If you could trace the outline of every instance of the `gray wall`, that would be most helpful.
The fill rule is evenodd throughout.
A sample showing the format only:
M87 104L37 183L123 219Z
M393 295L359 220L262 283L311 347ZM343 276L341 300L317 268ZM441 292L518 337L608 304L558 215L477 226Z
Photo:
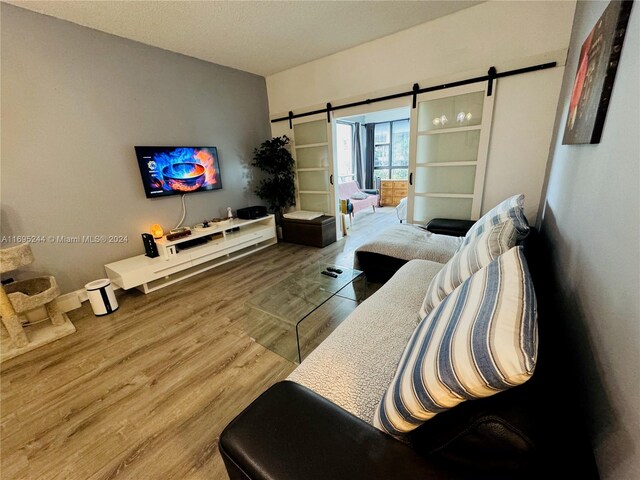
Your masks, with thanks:
M258 203L247 185L253 148L270 136L265 78L155 48L14 7L1 4L1 111L2 115L1 200L1 235L128 235L129 241L123 244L33 244L37 261L32 270L54 273L64 292L79 288L92 279L104 277L103 264L145 252L139 235L156 222L168 229L176 225L181 213L180 197L146 199L133 149L134 145L217 145L224 190L187 195L187 226L226 213L227 205L235 209Z
M620 479L640 478L640 214L640 124L639 72L640 7L637 3L633 8L601 141L598 145L562 146L561 142L581 45L609 2L578 2L556 122L556 135L551 147L551 163L541 228L543 236L551 246L562 318L568 322L569 339L567 350L577 346L574 352L579 370L570 370L569 375L580 380L579 390L570 398L555 399L563 408L573 406L585 409L598 464L603 478Z

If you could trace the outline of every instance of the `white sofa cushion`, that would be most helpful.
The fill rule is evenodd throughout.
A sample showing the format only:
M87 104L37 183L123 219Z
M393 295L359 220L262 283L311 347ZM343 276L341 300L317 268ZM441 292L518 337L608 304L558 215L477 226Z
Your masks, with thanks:
M515 246L517 233L512 219L506 221L492 226L479 235L475 237L449 260L433 279L430 284L419 314L420 318L424 318L446 297L463 282L473 274L490 263L495 259Z
M458 287L420 323L411 337L403 354L396 373L381 401L374 417L374 426L395 436L412 430L437 414L466 400L486 397L525 382L534 373L537 351L536 300L522 247L515 247L477 272Z
M345 319L332 334L311 353L288 378L304 385L365 421L371 423L377 406L393 377L404 348L419 320L417 313L424 297L425 287L444 265L422 260L412 260L399 269L392 278Z
M405 260L420 259L444 264L456 253L464 238L437 234L428 231L424 228L414 224L398 224L384 230L357 248L354 258L354 268L359 268L358 252L369 252Z
M481 234L491 226L501 223L509 219L513 221L518 234L518 241L522 240L529 234L529 226L523 210L524 206L524 194L519 194L511 197L503 201L480 218L469 230L465 236L458 250L459 251L475 237Z

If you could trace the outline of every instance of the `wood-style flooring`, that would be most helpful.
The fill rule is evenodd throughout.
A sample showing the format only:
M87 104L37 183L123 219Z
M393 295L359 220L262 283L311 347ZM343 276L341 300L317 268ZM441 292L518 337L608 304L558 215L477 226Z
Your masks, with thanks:
M296 366L253 341L243 330L243 320L247 313L244 303L250 296L271 286L299 268L321 260L351 267L354 249L381 229L398 221L393 207L358 213L347 238L323 249L280 243L258 253L147 295L137 291L119 292L120 310L106 317L94 317L88 304L68 314L77 328L77 333L6 362L1 365L0 408L0 478L5 479L209 479L227 478L218 449L218 437L225 426L247 405L272 384L286 377Z

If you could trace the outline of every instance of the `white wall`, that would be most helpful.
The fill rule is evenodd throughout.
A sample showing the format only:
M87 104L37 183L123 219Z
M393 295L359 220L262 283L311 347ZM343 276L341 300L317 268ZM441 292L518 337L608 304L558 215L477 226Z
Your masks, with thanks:
M487 2L397 33L267 77L270 113L285 113L292 109L319 104L398 86L410 86L416 81L449 76L458 72L479 69L483 74L491 64L500 69L524 58L543 55L567 48L575 6L574 1L538 2L517 1L513 2Z
M396 109L376 112L368 113L364 115L364 123L376 123L392 121L402 119L408 119L410 116L410 108L406 107L404 108Z
M500 79L496 94L482 206L483 213L513 194L525 193L525 214L532 225L536 222L553 130L553 126L564 68L554 69L526 74L526 78L517 76Z
M515 192L523 191L527 196L527 214L531 223L535 222L553 127L555 112L576 2L488 2L418 26L267 77L267 86L271 117L282 116L290 110L301 111L330 102L337 104L385 93L407 90L416 82L423 86L484 74L492 64L500 71L557 60L560 66L554 69L499 80L487 174L483 211L490 209L500 200ZM274 135L288 132L286 122L271 125ZM399 106L395 101L393 105L379 104L369 105L367 110L393 108ZM348 115L361 113L350 109Z
M558 315L552 320L567 330L566 367L580 388L573 392L567 403L585 410L601 477L605 479L640 479L640 319L640 143L638 133L640 129L640 5L636 2L632 10L600 143L593 145L562 145L562 139L581 46L609 2L579 2L576 15L556 123L549 178L540 233L549 246L550 263L553 267Z

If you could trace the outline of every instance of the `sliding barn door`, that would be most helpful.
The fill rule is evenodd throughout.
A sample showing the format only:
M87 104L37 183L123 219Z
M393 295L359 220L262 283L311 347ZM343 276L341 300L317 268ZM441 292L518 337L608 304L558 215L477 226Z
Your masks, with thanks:
M296 161L297 187L297 208L301 210L322 212L326 215L335 215L333 156L332 135L332 125L327 121L326 114L318 117L307 117L295 120L293 127L293 145L292 152Z
M486 84L467 86L418 95L416 108L412 110L409 177L408 222L423 224L434 218L477 219L480 214L486 167L494 96L487 96ZM492 92L495 96L495 84Z

